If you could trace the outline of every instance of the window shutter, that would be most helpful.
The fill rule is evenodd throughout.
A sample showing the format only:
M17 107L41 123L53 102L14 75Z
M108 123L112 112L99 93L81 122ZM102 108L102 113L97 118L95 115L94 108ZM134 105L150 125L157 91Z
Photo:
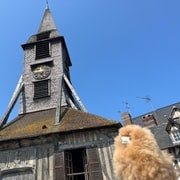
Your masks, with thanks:
M36 59L40 59L48 57L50 57L50 52L49 48L50 50L49 45L49 40L44 40L46 41L41 41L37 42L36 47Z
M50 96L50 82L49 80L46 80L42 81L34 82L34 99L37 99L46 97Z
M50 32L44 32L46 33L41 33L37 35L37 39L36 50L36 59L40 59L45 58L50 56L50 52L49 43Z
M99 158L97 151L97 149L95 148L90 148L85 152L87 152L88 168L89 176L89 180L101 180L103 179L102 174L101 166Z
M54 162L55 160L54 169L54 180L65 180L65 172L64 157L64 152L58 152L60 153L55 153L55 154L54 158L55 156Z

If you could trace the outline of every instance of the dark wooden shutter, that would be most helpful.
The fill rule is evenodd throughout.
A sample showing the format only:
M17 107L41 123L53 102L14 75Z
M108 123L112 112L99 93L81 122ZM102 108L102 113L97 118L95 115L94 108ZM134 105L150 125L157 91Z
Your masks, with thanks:
M37 39L36 50L36 59L40 59L45 58L50 56L50 51L49 42L50 32L44 32L46 33L41 33L37 35Z
M102 175L102 171L100 162L99 157L97 151L97 149L95 148L90 148L86 150L87 154L88 168L89 176L89 180L101 180L103 179Z
M47 40L43 41L37 42L36 47L36 59L40 59L45 58L50 56L49 44L49 40Z
M54 180L65 180L65 171L64 156L64 152L58 152L60 153L55 153L54 160L55 161L54 168Z
M50 81L48 80L44 80L42 81L34 82L34 99L44 98L45 97L50 96Z

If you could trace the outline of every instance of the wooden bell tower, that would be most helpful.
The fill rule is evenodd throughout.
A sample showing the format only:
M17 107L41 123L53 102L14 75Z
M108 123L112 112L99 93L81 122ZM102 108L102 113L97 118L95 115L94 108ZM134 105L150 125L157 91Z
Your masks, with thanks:
M0 123L0 179L51 180L68 180L72 179L87 180L92 180L96 179L101 180L114 180L112 159L114 138L117 134L118 130L121 126L118 122L107 119L87 112L71 83L70 72L71 61L69 56L64 37L58 32L48 7L45 10L38 32L30 37L26 43L22 45L24 52L24 61L23 72L11 99L7 110ZM18 99L20 100L20 112L17 117L10 121L7 121L10 113Z
M75 108L80 109L77 105L76 98L73 98L72 89L65 83L63 81L68 82L71 84L70 80L70 76L69 67L71 66L71 62L66 45L63 35L62 37L57 30L49 9L50 8L46 8L45 12L43 17L39 28L38 33L30 37L26 44L22 45L25 53L24 64L23 78L24 86L24 93L21 99L21 106L20 113L24 113L42 110L52 108L59 106L71 106L73 103Z
M65 37L61 36L56 27L49 8L47 5L37 33L37 34L31 36L26 43L22 45L24 52L24 63L23 72L9 105L9 107L2 120L1 125L5 124L7 120L11 110L18 97L20 96L20 107L19 114L23 114L33 112L55 108L57 109L55 124L60 122L60 118L60 114L59 114L61 107L71 107L79 110L86 111L84 106L81 101L73 87L70 78L70 70L71 62L64 38Z

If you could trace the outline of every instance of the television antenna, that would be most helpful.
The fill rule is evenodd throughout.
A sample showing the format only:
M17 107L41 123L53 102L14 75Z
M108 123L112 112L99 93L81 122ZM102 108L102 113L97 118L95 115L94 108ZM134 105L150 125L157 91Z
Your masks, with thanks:
M152 103L152 101L150 97L151 96L146 95L148 96L142 97L135 97L141 99L142 99L146 101L146 103L149 103L151 107L152 111L153 113L154 111L154 115L156 116L157 119L157 115L154 107Z
M126 105L125 106L126 111L130 113L130 106L128 102L126 101L125 101L122 103Z
M136 98L142 99L146 101L146 103L149 103L153 111L154 111L155 108L154 107L152 103L152 101L150 97L151 96L146 95L148 96L142 97L138 97Z

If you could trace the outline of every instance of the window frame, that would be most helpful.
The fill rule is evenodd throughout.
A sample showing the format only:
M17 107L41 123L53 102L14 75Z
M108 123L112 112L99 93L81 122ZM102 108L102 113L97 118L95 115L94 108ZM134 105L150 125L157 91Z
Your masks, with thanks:
M173 126L171 127L170 136L174 144L180 143L180 131L177 127Z
M50 36L50 31L46 31L48 32L44 32L36 35L37 42L35 46L35 60L37 60L49 57L51 56L51 44L49 40Z
M45 58L51 57L51 42L50 44L49 40L41 40L43 41L38 41L35 46L35 60L39 60ZM43 49L46 48L45 51L43 51L44 52L46 53L42 53L42 50ZM46 43L48 44L45 44ZM48 47L45 47L46 46Z
M86 153L86 160L88 160L82 163L87 164L83 167L85 168L84 171L85 180L95 180L93 179L103 180L102 171L102 169L100 159L98 153L98 148L94 147L84 148L82 147L78 149L84 149ZM54 179L57 180L61 179L62 180L67 180L67 174L65 166L65 160L66 162L65 152L67 151L74 150L72 149L68 150L67 148L67 150L59 152L56 152L54 157L55 157L54 169L55 169Z

